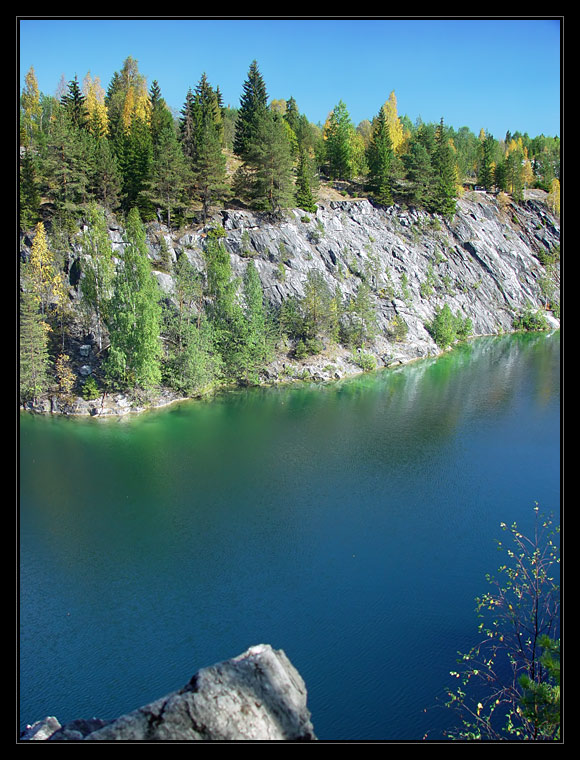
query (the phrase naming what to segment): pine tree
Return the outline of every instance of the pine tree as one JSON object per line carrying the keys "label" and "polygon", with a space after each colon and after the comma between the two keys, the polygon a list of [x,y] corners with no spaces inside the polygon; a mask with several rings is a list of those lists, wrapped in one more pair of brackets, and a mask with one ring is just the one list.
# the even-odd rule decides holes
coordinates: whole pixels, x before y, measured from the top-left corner
{"label": "pine tree", "polygon": [[241,159],[245,160],[249,146],[254,145],[259,124],[267,108],[267,93],[265,84],[255,59],[250,66],[247,78],[243,86],[243,93],[241,98],[235,128],[234,151]]}

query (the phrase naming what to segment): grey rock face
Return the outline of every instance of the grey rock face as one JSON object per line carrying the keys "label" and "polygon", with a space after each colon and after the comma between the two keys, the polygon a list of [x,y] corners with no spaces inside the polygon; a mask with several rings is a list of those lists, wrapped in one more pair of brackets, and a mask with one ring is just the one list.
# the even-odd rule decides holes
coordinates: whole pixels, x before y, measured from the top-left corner
{"label": "grey rock face", "polygon": [[250,740],[310,741],[316,739],[306,704],[307,695],[304,682],[283,651],[274,649],[268,645],[256,645],[237,657],[201,670],[181,689],[108,723],[94,719],[90,721],[76,721],[61,727],[56,718],[47,718],[30,727],[21,738],[27,740],[72,741],[227,741]]}

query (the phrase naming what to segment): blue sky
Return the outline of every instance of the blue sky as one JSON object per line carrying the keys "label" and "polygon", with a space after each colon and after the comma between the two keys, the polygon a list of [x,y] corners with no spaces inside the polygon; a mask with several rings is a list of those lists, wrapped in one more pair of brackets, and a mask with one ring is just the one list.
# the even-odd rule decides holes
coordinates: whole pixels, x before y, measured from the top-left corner
{"label": "blue sky", "polygon": [[126,57],[133,56],[149,85],[156,79],[169,106],[180,111],[189,88],[194,89],[204,71],[213,87],[219,85],[225,105],[238,106],[251,61],[256,60],[271,100],[295,97],[299,110],[312,122],[321,124],[340,99],[344,102],[354,123],[373,118],[394,89],[400,114],[428,122],[443,121],[457,129],[465,125],[477,134],[482,127],[499,140],[508,130],[553,136],[561,134],[561,31],[559,19],[376,19],[176,19],[106,18],[49,19],[19,18],[20,87],[29,68],[33,65],[41,92],[53,95],[63,74],[67,82],[77,74],[80,82],[89,71],[106,89],[114,72],[120,70]]}

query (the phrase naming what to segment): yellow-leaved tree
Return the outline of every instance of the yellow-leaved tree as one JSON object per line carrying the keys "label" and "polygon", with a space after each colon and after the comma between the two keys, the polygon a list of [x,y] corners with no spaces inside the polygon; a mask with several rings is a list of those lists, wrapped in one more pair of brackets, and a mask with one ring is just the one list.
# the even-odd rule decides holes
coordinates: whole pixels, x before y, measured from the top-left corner
{"label": "yellow-leaved tree", "polygon": [[43,222],[38,222],[36,226],[35,235],[32,246],[29,260],[23,269],[24,276],[28,287],[39,306],[41,313],[45,314],[49,303],[61,282],[61,275],[56,264],[54,253],[49,250],[45,228]]}
{"label": "yellow-leaved tree", "polygon": [[85,105],[88,116],[88,130],[96,137],[105,137],[109,134],[108,111],[105,101],[105,91],[101,85],[99,77],[92,78],[90,72],[88,72],[83,82],[83,93],[85,97]]}
{"label": "yellow-leaved tree", "polygon": [[398,117],[396,96],[393,90],[389,96],[388,100],[384,103],[383,108],[387,125],[389,129],[389,133],[394,152],[399,154],[403,152],[407,136],[404,129],[403,125]]}
{"label": "yellow-leaved tree", "polygon": [[556,178],[552,180],[550,192],[547,197],[547,202],[549,207],[555,214],[560,215],[560,181]]}
{"label": "yellow-leaved tree", "polygon": [[40,121],[42,109],[40,101],[40,94],[34,68],[30,67],[25,77],[25,85],[22,92],[21,97],[22,118],[21,119],[21,140],[24,145],[40,130]]}

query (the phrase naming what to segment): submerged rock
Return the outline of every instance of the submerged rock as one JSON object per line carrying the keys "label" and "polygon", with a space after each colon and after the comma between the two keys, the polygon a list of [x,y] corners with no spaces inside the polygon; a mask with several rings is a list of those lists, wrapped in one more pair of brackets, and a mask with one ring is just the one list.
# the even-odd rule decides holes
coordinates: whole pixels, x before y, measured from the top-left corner
{"label": "submerged rock", "polygon": [[306,704],[307,694],[304,681],[282,650],[275,650],[269,645],[256,645],[237,657],[199,670],[183,688],[110,722],[98,720],[78,720],[62,726],[56,718],[49,717],[28,727],[21,737],[22,740],[74,741],[227,741],[250,740],[310,741],[316,739]]}

